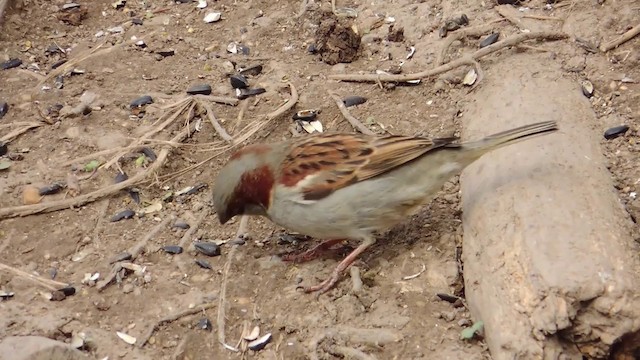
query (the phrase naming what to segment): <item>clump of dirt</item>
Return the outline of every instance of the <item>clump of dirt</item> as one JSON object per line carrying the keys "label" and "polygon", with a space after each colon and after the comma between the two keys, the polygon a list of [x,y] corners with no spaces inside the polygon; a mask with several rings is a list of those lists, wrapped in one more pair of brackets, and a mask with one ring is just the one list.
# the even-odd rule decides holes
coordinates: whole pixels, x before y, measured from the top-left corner
{"label": "clump of dirt", "polygon": [[355,61],[358,57],[359,48],[361,43],[361,37],[353,30],[352,25],[348,20],[337,18],[331,13],[325,13],[316,32],[316,51],[320,56],[322,61],[330,65],[334,65],[338,63],[349,63]]}

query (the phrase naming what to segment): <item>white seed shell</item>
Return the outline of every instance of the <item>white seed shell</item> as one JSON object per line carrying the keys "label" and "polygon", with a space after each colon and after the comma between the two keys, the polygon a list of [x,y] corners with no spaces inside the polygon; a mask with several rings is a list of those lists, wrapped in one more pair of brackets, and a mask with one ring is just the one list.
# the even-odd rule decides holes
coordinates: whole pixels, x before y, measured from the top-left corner
{"label": "white seed shell", "polygon": [[210,12],[212,13],[208,13],[204,18],[204,22],[209,23],[211,23],[219,21],[221,18],[221,13],[219,12]]}
{"label": "white seed shell", "polygon": [[248,341],[252,341],[257,339],[260,333],[260,328],[257,326],[256,325],[248,335],[243,338]]}
{"label": "white seed shell", "polygon": [[463,84],[467,86],[472,86],[476,81],[478,76],[475,70],[476,69],[470,69],[465,76],[463,80]]}
{"label": "white seed shell", "polygon": [[133,345],[136,343],[137,339],[134,337],[122,332],[117,331],[116,333],[119,338],[127,343],[131,345]]}
{"label": "white seed shell", "polygon": [[323,131],[323,126],[321,122],[317,120],[313,120],[315,121],[311,121],[310,124],[316,131],[322,133]]}

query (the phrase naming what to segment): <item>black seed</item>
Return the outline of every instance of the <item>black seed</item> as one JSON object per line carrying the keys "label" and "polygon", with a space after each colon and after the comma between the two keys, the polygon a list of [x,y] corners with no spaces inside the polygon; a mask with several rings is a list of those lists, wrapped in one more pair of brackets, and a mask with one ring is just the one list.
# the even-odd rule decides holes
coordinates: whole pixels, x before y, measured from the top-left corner
{"label": "black seed", "polygon": [[131,198],[136,204],[140,204],[140,197],[139,190],[136,188],[129,188],[131,189],[126,189],[127,192]]}
{"label": "black seed", "polygon": [[8,147],[6,143],[0,142],[0,156],[4,156],[8,151]]}
{"label": "black seed", "polygon": [[610,140],[618,137],[623,135],[629,130],[629,126],[625,125],[621,125],[619,126],[613,127],[605,131],[604,136],[605,139]]}
{"label": "black seed", "polygon": [[15,58],[2,63],[0,63],[0,69],[5,70],[6,70],[20,66],[22,64],[22,60]]}
{"label": "black seed", "polygon": [[214,257],[212,256],[217,256],[221,255],[221,251],[220,246],[214,243],[210,242],[196,242],[195,244],[194,242],[194,247],[201,253],[207,256]]}
{"label": "black seed", "polygon": [[130,108],[136,108],[151,104],[154,102],[151,96],[147,95],[145,95],[133,100],[130,104]]}
{"label": "black seed", "polygon": [[464,25],[468,25],[469,23],[468,17],[464,14],[462,14],[459,18],[455,20],[458,24],[464,26]]}
{"label": "black seed", "polygon": [[113,216],[110,221],[113,222],[115,222],[120,221],[124,219],[128,219],[132,218],[135,214],[136,213],[132,210],[128,209],[123,211],[122,211]]}
{"label": "black seed", "polygon": [[199,183],[191,188],[191,189],[184,193],[184,195],[191,195],[195,194],[201,190],[207,187],[207,184],[203,183]]}
{"label": "black seed", "polygon": [[157,156],[153,150],[151,148],[147,147],[143,147],[140,151],[152,162],[156,160],[157,160]]}
{"label": "black seed", "polygon": [[234,74],[229,77],[231,85],[234,89],[244,89],[249,87],[249,84],[247,79],[242,75],[238,74]]}
{"label": "black seed", "polygon": [[132,24],[135,25],[143,25],[143,21],[141,19],[137,18],[132,18],[134,19],[131,19]]}
{"label": "black seed", "polygon": [[272,337],[270,333],[269,333],[265,335],[248,343],[248,348],[254,351],[258,351],[263,349],[271,340]]}
{"label": "black seed", "polygon": [[239,70],[239,74],[246,76],[255,76],[259,75],[262,71],[264,66],[260,65],[255,65],[250,67]]}
{"label": "black seed", "polygon": [[63,189],[62,185],[57,183],[53,183],[55,184],[45,186],[39,189],[39,194],[42,196],[55,194],[59,192]]}
{"label": "black seed", "polygon": [[460,298],[456,296],[443,293],[439,293],[437,294],[436,294],[440,299],[446,301],[450,303],[454,303],[458,300],[460,299]]}
{"label": "black seed", "polygon": [[118,172],[115,178],[115,183],[119,183],[127,180],[128,179],[128,175],[126,173],[122,172]]}
{"label": "black seed", "polygon": [[212,93],[212,89],[210,85],[206,84],[198,84],[200,85],[195,85],[186,90],[187,94],[194,95],[200,94],[201,95],[209,95]]}
{"label": "black seed", "polygon": [[0,119],[4,117],[7,113],[9,109],[9,106],[7,102],[0,102]]}
{"label": "black seed", "polygon": [[179,228],[182,229],[189,229],[190,227],[190,225],[186,222],[182,220],[178,219],[174,224],[173,227]]}
{"label": "black seed", "polygon": [[212,330],[212,325],[211,321],[207,318],[203,318],[199,320],[197,326],[200,329],[210,331]]}
{"label": "black seed", "polygon": [[51,65],[51,69],[55,69],[66,63],[68,61],[65,59],[63,59],[56,62]]}
{"label": "black seed", "polygon": [[183,248],[181,246],[175,245],[170,245],[162,248],[164,251],[170,254],[180,254],[183,252]]}
{"label": "black seed", "polygon": [[45,53],[48,55],[58,54],[62,54],[63,52],[61,48],[56,44],[51,44],[46,50],[45,48]]}
{"label": "black seed", "polygon": [[15,294],[14,292],[4,291],[0,291],[0,299],[6,300],[7,299],[12,298]]}
{"label": "black seed", "polygon": [[349,96],[345,98],[344,97],[343,102],[347,108],[348,107],[362,104],[366,102],[367,100],[366,98],[359,96]]}
{"label": "black seed", "polygon": [[60,291],[66,296],[71,296],[75,294],[76,293],[76,289],[74,287],[70,286],[57,290]]}
{"label": "black seed", "polygon": [[314,54],[318,51],[317,47],[315,43],[313,43],[308,46],[307,51],[312,54]]}
{"label": "black seed", "polygon": [[312,121],[316,119],[318,114],[318,110],[302,110],[297,112],[292,116],[293,120]]}
{"label": "black seed", "polygon": [[212,269],[212,267],[209,262],[208,262],[205,260],[198,259],[194,261],[196,262],[195,263],[202,268],[207,269]]}
{"label": "black seed", "polygon": [[493,33],[489,35],[484,39],[480,42],[480,48],[484,48],[484,47],[488,46],[497,42],[499,38],[500,33]]}
{"label": "black seed", "polygon": [[57,76],[56,75],[54,82],[54,87],[58,89],[63,89],[64,87],[64,77],[61,75]]}
{"label": "black seed", "polygon": [[263,93],[267,90],[263,88],[256,88],[254,89],[238,89],[237,91],[237,95],[238,99],[242,100],[252,96],[258,95]]}
{"label": "black seed", "polygon": [[169,50],[160,50],[155,52],[161,56],[166,57],[172,56],[175,54],[175,50],[171,49],[167,49]]}

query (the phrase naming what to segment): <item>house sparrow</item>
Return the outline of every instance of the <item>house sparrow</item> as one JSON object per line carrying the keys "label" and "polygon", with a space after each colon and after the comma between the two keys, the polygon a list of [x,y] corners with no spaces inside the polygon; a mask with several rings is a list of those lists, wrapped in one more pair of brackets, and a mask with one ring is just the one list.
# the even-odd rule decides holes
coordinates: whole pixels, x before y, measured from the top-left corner
{"label": "house sparrow", "polygon": [[223,224],[237,215],[260,215],[289,230],[317,238],[330,239],[319,245],[313,252],[347,239],[361,240],[361,244],[339,263],[330,277],[318,285],[304,288],[306,292],[327,292],[337,281],[341,273],[351,265],[357,257],[375,242],[374,232],[386,230],[415,213],[422,205],[431,200],[446,182],[484,154],[497,148],[539,135],[557,131],[557,123],[549,121],[524,126],[489,136],[479,141],[457,143],[457,138],[430,138],[406,136],[373,136],[358,134],[322,133],[271,144],[257,144],[246,146],[235,153],[219,173],[213,191],[213,200],[219,221]]}

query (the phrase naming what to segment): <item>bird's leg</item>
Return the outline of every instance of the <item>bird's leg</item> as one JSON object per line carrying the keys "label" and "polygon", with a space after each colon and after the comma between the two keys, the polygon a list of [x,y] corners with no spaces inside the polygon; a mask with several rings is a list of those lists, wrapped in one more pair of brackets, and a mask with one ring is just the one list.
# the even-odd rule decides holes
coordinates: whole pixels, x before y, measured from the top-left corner
{"label": "bird's leg", "polygon": [[320,295],[321,294],[331,289],[335,285],[339,278],[342,272],[346,270],[356,259],[359,255],[365,251],[368,247],[375,243],[375,238],[365,238],[361,245],[359,246],[353,251],[344,259],[340,262],[331,275],[331,276],[321,283],[317,285],[303,288],[306,293],[318,291]]}
{"label": "bird's leg", "polygon": [[330,239],[332,240],[327,240],[317,245],[311,249],[301,253],[296,254],[294,253],[290,253],[282,255],[281,258],[284,261],[299,263],[306,262],[314,259],[321,255],[324,252],[328,251],[332,246],[341,242],[346,239]]}

